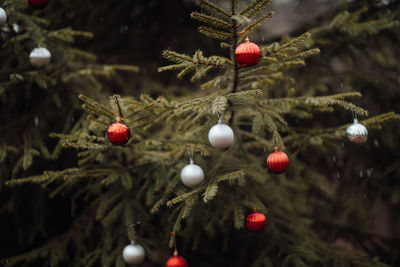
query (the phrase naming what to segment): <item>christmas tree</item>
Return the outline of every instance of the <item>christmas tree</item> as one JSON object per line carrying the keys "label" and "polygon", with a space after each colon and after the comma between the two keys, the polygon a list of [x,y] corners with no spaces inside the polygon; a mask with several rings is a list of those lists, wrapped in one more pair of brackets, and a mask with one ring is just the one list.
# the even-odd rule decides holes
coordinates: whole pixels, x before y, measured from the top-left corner
{"label": "christmas tree", "polygon": [[[5,1],[1,4],[9,19],[3,30],[0,94],[4,137],[0,138],[1,201],[2,236],[12,245],[3,248],[2,262],[7,266],[124,266],[127,262],[144,266],[185,266],[185,258],[188,266],[396,266],[399,262],[398,215],[393,211],[399,206],[398,173],[398,104],[398,57],[400,4],[395,1],[342,3],[308,25],[303,25],[277,39],[260,40],[261,25],[274,24],[271,0],[237,1],[217,1],[197,0],[193,4],[182,1],[183,9],[172,7],[179,4],[142,1],[116,3],[108,0],[96,7],[87,2],[77,9],[78,1],[66,2],[28,1]],[[118,25],[124,20],[132,22],[132,14],[145,21],[145,25],[157,25],[143,15],[149,7],[166,13],[194,9],[189,15],[197,23],[199,32],[214,41],[197,41],[199,37],[181,37],[190,50],[179,45],[163,51],[164,63],[157,57],[150,58],[161,74],[144,72],[134,78],[155,89],[139,94],[143,87],[132,93],[129,89],[104,90],[106,84],[129,87],[123,73],[115,75],[117,70],[139,71],[136,66],[118,64],[102,65],[85,48],[93,47],[100,54],[107,54],[110,43],[73,45],[76,37],[93,38],[91,30],[102,36],[111,27],[107,24],[97,27],[97,19],[103,15]],[[28,53],[35,47],[49,49],[51,61],[39,53],[39,59],[45,66],[31,66]],[[84,31],[71,30],[59,18],[77,8],[70,16],[86,25]],[[131,53],[148,56],[152,48],[141,45]],[[148,36],[157,26],[133,31],[139,36]],[[178,89],[170,84],[172,71],[182,80]],[[47,5],[43,11],[33,11],[33,2]],[[181,29],[190,36],[196,34],[191,24]],[[93,8],[97,18],[81,16]],[[127,50],[137,40],[126,36]],[[135,24],[120,27],[121,33],[135,28]],[[163,38],[174,39],[173,32],[163,32]],[[110,76],[117,77],[115,82],[105,81]],[[179,253],[183,258],[169,258]],[[81,24],[70,22],[75,28]]]}

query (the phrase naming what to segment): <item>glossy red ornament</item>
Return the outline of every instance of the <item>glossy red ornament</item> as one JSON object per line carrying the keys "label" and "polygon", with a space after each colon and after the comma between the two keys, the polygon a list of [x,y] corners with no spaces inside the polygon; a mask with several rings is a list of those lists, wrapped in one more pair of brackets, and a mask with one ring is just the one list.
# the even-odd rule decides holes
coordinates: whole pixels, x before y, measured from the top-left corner
{"label": "glossy red ornament", "polygon": [[261,56],[261,52],[260,49],[257,44],[251,42],[247,39],[244,43],[242,43],[236,48],[235,53],[236,61],[243,67],[255,65],[259,62]]}
{"label": "glossy red ornament", "polygon": [[259,231],[264,229],[266,225],[267,221],[266,220],[266,216],[262,213],[254,211],[254,212],[248,215],[247,214],[245,226],[248,230],[255,231]]}
{"label": "glossy red ornament", "polygon": [[28,0],[30,6],[35,9],[43,9],[48,6],[48,5],[50,2],[50,0]]}
{"label": "glossy red ornament", "polygon": [[187,261],[183,257],[176,255],[172,256],[167,260],[165,267],[186,267],[188,266]]}
{"label": "glossy red ornament", "polygon": [[282,173],[288,169],[290,161],[288,156],[287,155],[287,154],[281,151],[274,151],[268,155],[266,160],[266,164],[269,170],[273,173],[279,174]]}
{"label": "glossy red ornament", "polygon": [[125,124],[121,122],[115,122],[109,126],[107,133],[107,136],[111,143],[115,145],[122,145],[126,143],[129,140],[130,136],[130,131],[129,127]]}

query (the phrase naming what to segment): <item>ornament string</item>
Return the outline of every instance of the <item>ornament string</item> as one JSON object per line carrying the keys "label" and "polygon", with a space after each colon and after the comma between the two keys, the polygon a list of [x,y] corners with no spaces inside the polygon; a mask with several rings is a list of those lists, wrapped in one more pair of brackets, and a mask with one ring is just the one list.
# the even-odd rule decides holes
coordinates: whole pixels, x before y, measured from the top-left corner
{"label": "ornament string", "polygon": [[177,256],[178,254],[177,246],[176,241],[176,237],[174,232],[171,232],[172,238],[173,236],[174,248],[174,256]]}
{"label": "ornament string", "polygon": [[118,122],[123,121],[122,115],[122,111],[118,100],[119,96],[118,95],[114,95],[113,97],[115,101],[115,107],[116,121]]}
{"label": "ornament string", "polygon": [[245,37],[245,41],[248,42],[250,41],[246,30],[242,30],[239,34],[241,39],[244,35]]}

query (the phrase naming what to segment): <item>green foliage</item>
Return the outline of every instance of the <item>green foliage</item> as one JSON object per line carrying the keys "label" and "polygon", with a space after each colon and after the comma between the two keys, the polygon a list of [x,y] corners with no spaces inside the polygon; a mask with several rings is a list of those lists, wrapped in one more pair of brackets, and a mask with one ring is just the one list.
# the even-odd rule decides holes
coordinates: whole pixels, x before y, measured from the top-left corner
{"label": "green foliage", "polygon": [[[319,37],[340,31],[348,38],[362,38],[366,33],[373,34],[385,29],[393,29],[397,24],[392,20],[359,22],[365,10],[353,12],[345,11],[336,16],[331,23],[292,38],[288,37],[279,42],[261,45],[262,59],[257,66],[246,68],[238,66],[233,52],[246,35],[251,33],[274,14],[265,10],[271,0],[254,0],[241,10],[237,1],[229,1],[223,7],[206,0],[197,0],[197,4],[203,11],[190,14],[192,18],[208,26],[199,26],[199,32],[209,37],[224,41],[220,46],[231,49],[230,57],[218,56],[205,57],[200,49],[192,56],[165,50],[162,55],[174,64],[161,67],[157,71],[178,71],[177,78],[193,73],[191,81],[205,80],[200,91],[191,96],[170,97],[142,95],[126,97],[113,96],[108,100],[90,96],[86,87],[98,90],[102,84],[96,77],[109,77],[116,70],[138,71],[136,67],[115,65],[95,65],[94,56],[83,51],[70,50],[69,46],[75,36],[91,37],[90,34],[66,29],[52,32],[51,36],[70,57],[84,61],[66,62],[66,73],[60,74],[57,69],[41,70],[13,73],[3,85],[6,91],[29,82],[49,91],[51,101],[61,101],[55,86],[66,89],[70,85],[86,93],[78,95],[86,114],[73,125],[50,135],[60,141],[52,154],[42,142],[34,141],[29,134],[24,135],[22,149],[5,143],[0,145],[0,162],[5,162],[11,155],[18,154],[14,169],[5,185],[14,189],[24,185],[38,185],[48,189],[52,199],[62,193],[72,194],[71,203],[74,222],[70,229],[37,249],[5,260],[10,266],[44,259],[47,266],[57,266],[68,262],[75,266],[123,266],[120,252],[130,239],[136,241],[146,248],[150,261],[161,264],[168,253],[159,249],[166,246],[171,230],[188,242],[179,244],[196,252],[213,237],[216,245],[225,254],[232,239],[242,241],[240,248],[254,246],[248,257],[227,260],[222,264],[231,266],[276,266],[387,266],[377,259],[338,247],[332,243],[321,225],[328,209],[342,208],[335,205],[335,186],[306,160],[298,155],[311,151],[319,158],[329,149],[337,149],[341,144],[347,124],[338,126],[296,127],[293,121],[298,120],[306,124],[317,116],[344,111],[366,117],[369,111],[349,101],[362,95],[355,91],[319,96],[309,82],[305,87],[294,73],[299,68],[307,69],[306,61],[322,52],[313,45],[321,43]],[[26,177],[20,171],[29,169],[36,157],[56,158],[61,148],[77,150],[78,164],[72,168],[53,170]],[[228,150],[220,151],[210,146],[206,136],[209,129],[219,118],[234,129],[235,142]],[[268,172],[264,162],[266,154],[273,146],[286,151],[291,158],[291,166],[287,173],[277,176]],[[180,184],[179,172],[186,164],[189,156],[206,171],[205,182],[192,190]],[[103,136],[109,124],[120,119],[129,126],[132,134],[128,143],[123,146],[114,146]],[[243,228],[246,214],[254,208],[265,213],[268,219],[268,229],[256,235],[238,231]],[[392,111],[360,120],[371,132],[400,119],[400,115]],[[46,25],[45,21],[27,17],[33,31],[41,29],[37,24]],[[340,211],[337,221],[331,222],[338,228],[342,227],[338,222],[347,218]],[[15,45],[28,38],[24,36],[11,42]],[[213,70],[213,76],[206,80],[207,74]],[[76,87],[78,81],[85,81],[84,85]],[[73,247],[74,251],[67,255],[68,247]]]}

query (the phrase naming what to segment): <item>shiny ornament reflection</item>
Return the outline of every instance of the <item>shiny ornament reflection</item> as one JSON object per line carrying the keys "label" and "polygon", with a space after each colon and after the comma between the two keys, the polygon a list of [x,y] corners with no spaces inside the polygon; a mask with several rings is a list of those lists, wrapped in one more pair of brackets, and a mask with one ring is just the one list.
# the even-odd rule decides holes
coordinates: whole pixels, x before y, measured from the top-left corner
{"label": "shiny ornament reflection", "polygon": [[354,119],[354,121],[352,125],[347,128],[345,133],[349,142],[353,143],[354,144],[362,144],[366,142],[368,138],[368,132],[365,126],[359,123],[357,119]]}

